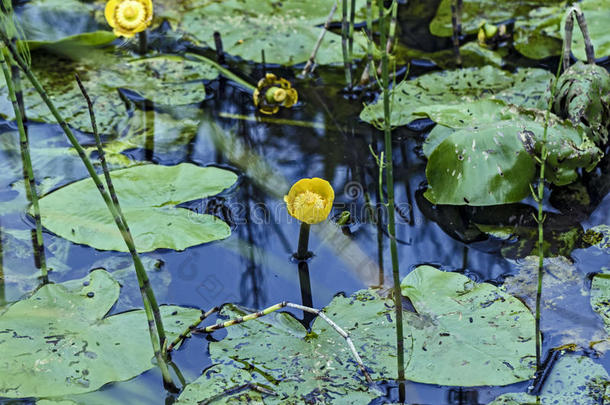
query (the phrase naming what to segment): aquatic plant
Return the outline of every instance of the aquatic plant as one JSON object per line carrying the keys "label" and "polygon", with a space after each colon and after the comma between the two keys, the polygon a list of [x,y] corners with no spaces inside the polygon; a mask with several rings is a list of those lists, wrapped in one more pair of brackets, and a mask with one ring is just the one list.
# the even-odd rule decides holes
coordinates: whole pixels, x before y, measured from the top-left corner
{"label": "aquatic plant", "polygon": [[279,78],[275,75],[271,73],[267,73],[264,78],[260,79],[255,90],[253,92],[253,100],[254,104],[261,113],[269,115],[275,114],[279,111],[280,107],[289,108],[298,102],[298,91],[294,89],[289,81],[283,78]]}
{"label": "aquatic plant", "polygon": [[142,32],[147,29],[152,22],[153,14],[153,5],[152,0],[110,0],[106,3],[105,10],[105,17],[108,23],[113,29],[115,35],[129,38],[133,37],[136,33]]}
{"label": "aquatic plant", "polygon": [[298,249],[295,257],[300,260],[306,259],[309,254],[308,249],[308,245],[310,225],[319,223],[323,221],[327,218],[331,211],[335,195],[332,187],[328,181],[318,178],[304,178],[293,184],[288,193],[284,198],[289,214],[301,222]]}
{"label": "aquatic plant", "polygon": [[[0,45],[0,63],[17,124],[20,140],[20,149],[26,194],[32,206],[35,223],[35,237],[33,238],[35,262],[40,269],[43,284],[48,282],[48,275],[42,230],[38,192],[36,188],[36,182],[32,166],[27,130],[25,126],[26,116],[19,70],[9,53],[5,53],[5,47]],[[0,16],[0,22],[5,26],[5,30],[12,34],[11,43],[17,43],[17,36],[19,32],[18,26],[13,23],[13,15],[10,2],[2,2],[3,12]],[[27,46],[20,46],[21,54],[26,62],[30,59]]]}

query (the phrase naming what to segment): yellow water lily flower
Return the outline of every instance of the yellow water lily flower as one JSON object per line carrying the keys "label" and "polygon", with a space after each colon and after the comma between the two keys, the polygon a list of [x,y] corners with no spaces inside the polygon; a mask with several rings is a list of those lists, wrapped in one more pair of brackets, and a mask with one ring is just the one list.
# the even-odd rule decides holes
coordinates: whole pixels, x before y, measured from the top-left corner
{"label": "yellow water lily flower", "polygon": [[283,78],[279,78],[275,75],[271,73],[267,73],[265,77],[258,81],[257,87],[254,91],[253,96],[254,105],[258,108],[261,113],[270,115],[276,113],[280,107],[291,108],[298,100],[298,94],[296,90],[292,88],[291,83],[287,80]]}
{"label": "yellow water lily flower", "polygon": [[116,36],[121,36],[129,38],[146,29],[151,24],[153,16],[153,7],[152,0],[109,0],[106,5],[105,10],[105,17],[110,26],[112,27]]}
{"label": "yellow water lily flower", "polygon": [[292,186],[288,194],[284,198],[289,214],[295,218],[308,224],[315,224],[324,221],[328,216],[332,208],[334,197],[334,191],[329,182],[320,178],[306,178],[298,181]]}

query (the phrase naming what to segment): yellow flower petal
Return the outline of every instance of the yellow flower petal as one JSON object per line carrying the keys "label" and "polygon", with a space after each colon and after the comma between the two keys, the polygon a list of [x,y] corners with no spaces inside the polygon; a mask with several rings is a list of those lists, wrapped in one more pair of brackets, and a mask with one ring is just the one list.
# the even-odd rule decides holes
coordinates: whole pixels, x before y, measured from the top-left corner
{"label": "yellow flower petal", "polygon": [[106,4],[104,15],[107,21],[117,36],[132,37],[137,33],[145,30],[151,24],[153,15],[153,7],[152,0],[109,0]]}
{"label": "yellow flower petal", "polygon": [[328,181],[318,178],[306,178],[298,181],[292,186],[288,194],[284,198],[289,214],[300,221],[310,224],[314,224],[324,221],[330,213],[334,199],[334,191]]}

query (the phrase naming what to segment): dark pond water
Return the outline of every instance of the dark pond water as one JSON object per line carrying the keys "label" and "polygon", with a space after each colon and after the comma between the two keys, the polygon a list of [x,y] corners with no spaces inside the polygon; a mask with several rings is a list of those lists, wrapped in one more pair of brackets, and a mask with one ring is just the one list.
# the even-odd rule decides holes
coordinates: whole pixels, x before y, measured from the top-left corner
{"label": "dark pond water", "polygon": [[[377,167],[368,147],[378,150],[382,147],[381,134],[357,118],[365,98],[347,97],[336,83],[342,83],[342,70],[326,69],[316,81],[294,81],[301,102],[295,107],[281,112],[273,118],[298,121],[292,125],[256,121],[250,93],[224,78],[207,84],[208,96],[196,109],[192,106],[171,113],[187,115],[198,123],[197,133],[189,143],[181,145],[163,143],[164,134],[157,133],[144,144],[123,153],[131,159],[169,165],[187,162],[231,168],[241,176],[236,186],[217,197],[184,205],[196,211],[214,213],[232,224],[233,232],[229,239],[190,248],[183,252],[162,250],[142,255],[159,269],[150,274],[159,302],[205,309],[229,302],[260,309],[284,300],[300,303],[310,301],[317,309],[326,306],[337,293],[348,293],[379,284],[381,269],[385,288],[391,282],[389,245],[384,226],[371,223],[365,215],[365,194],[377,202]],[[427,263],[463,273],[476,280],[500,283],[508,276],[519,271],[532,247],[532,241],[494,238],[476,230],[473,224],[507,224],[533,228],[530,212],[534,212],[533,200],[501,207],[475,208],[433,206],[421,196],[425,186],[425,162],[420,147],[426,132],[399,129],[394,134],[395,167],[400,269],[401,279],[417,265]],[[299,226],[287,213],[281,196],[288,189],[276,189],[277,185],[289,185],[302,177],[322,177],[330,181],[336,192],[334,215],[349,209],[355,222],[342,230],[342,243],[331,243],[315,225],[309,247],[316,254],[309,262],[309,288],[291,255],[296,249]],[[93,268],[103,267],[116,273],[123,286],[121,298],[111,312],[116,313],[141,306],[134,275],[124,270],[130,263],[129,255],[101,251],[67,242],[49,233],[45,233],[53,283],[83,277]],[[566,234],[569,230],[610,223],[610,160],[606,157],[598,170],[578,181],[588,191],[591,203],[577,208],[555,193],[546,203],[548,236]],[[4,270],[5,283],[0,284],[0,306],[14,301],[36,286],[36,269],[27,242],[15,240],[13,234],[33,228],[31,217],[18,210],[0,216],[3,248],[0,264]],[[503,392],[525,390],[529,382],[506,387],[456,388],[407,383],[407,401],[420,404],[485,404]],[[154,369],[128,382],[107,385],[101,392],[112,403],[171,403],[174,397],[163,390],[159,373]],[[192,381],[210,364],[206,340],[221,339],[226,332],[217,332],[208,337],[194,336],[172,358],[187,381]],[[562,329],[596,330],[601,324],[586,299],[572,290],[568,306],[554,313],[553,322],[559,322]],[[35,160],[35,171],[63,178],[58,186],[87,176],[83,166],[72,156]],[[32,149],[69,147],[58,126],[32,123],[30,130]],[[449,44],[435,42],[419,28],[428,26],[425,19],[403,18],[406,42],[427,50],[436,50]],[[567,253],[582,279],[608,265],[608,257],[579,249]],[[7,204],[15,198],[14,183],[19,181],[19,169],[13,176],[3,177],[0,186],[0,204]],[[233,65],[253,80],[263,75],[263,67],[237,63]],[[0,137],[16,142],[14,123],[0,122]],[[379,404],[398,400],[395,382],[383,384],[388,396],[375,401]],[[563,344],[561,333],[545,335],[544,350]],[[424,64],[415,64],[409,73],[412,77],[434,68]],[[295,73],[268,65],[264,69],[292,79]],[[521,65],[553,67],[553,59],[544,64],[514,59]],[[79,140],[86,145],[94,143],[90,134],[79,133]],[[610,370],[608,356],[594,359]],[[0,160],[17,158],[2,149]],[[166,113],[149,104],[143,107],[158,114]],[[228,150],[218,144],[232,142]],[[301,320],[304,314],[292,311]],[[242,154],[234,144],[242,145]]]}

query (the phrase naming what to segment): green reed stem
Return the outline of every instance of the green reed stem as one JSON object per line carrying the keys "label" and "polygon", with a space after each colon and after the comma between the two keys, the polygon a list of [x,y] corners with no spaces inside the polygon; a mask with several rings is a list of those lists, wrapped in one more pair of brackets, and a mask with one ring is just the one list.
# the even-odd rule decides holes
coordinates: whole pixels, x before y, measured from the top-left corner
{"label": "green reed stem", "polygon": [[[165,339],[164,334],[162,339],[155,330],[156,319],[161,319],[158,306],[155,298],[154,307],[148,297],[150,295],[154,298],[154,293],[139,255],[135,249],[130,249],[130,253],[136,270],[140,293],[142,298],[148,323],[149,333],[155,356],[158,362],[165,384],[173,384],[170,373],[164,358],[165,354],[160,350]],[[105,154],[99,134],[92,102],[78,75],[75,75],[77,83],[86,101],[88,108],[99,157],[104,175],[107,188],[112,200],[114,207],[125,230],[125,234],[132,239],[130,229],[121,208],[110,174],[106,160]]]}
{"label": "green reed stem", "polygon": [[560,58],[558,69],[554,80],[551,87],[551,92],[546,112],[542,142],[540,157],[537,159],[540,165],[540,170],[535,199],[538,205],[538,214],[536,219],[538,224],[538,257],[539,255],[538,269],[536,303],[535,325],[536,341],[536,364],[538,373],[542,370],[541,349],[542,342],[541,341],[540,325],[541,311],[541,302],[544,268],[544,234],[543,225],[545,220],[545,216],[543,212],[543,202],[545,186],[544,180],[545,178],[546,160],[548,156],[547,142],[548,140],[548,128],[550,116],[556,90],[556,86],[560,75],[562,62]]}
{"label": "green reed stem", "polygon": [[347,12],[348,14],[348,5],[347,0],[342,0],[342,30],[341,34],[342,38],[342,48],[346,80],[348,89],[352,89],[351,66],[351,55],[349,54],[347,41],[349,33],[349,28]]}
{"label": "green reed stem", "polygon": [[[396,313],[397,362],[398,376],[398,381],[403,391],[405,389],[403,383],[405,378],[404,367],[404,350],[402,295],[400,285],[399,265],[396,238],[394,188],[393,165],[392,130],[391,125],[389,63],[388,47],[386,47],[382,55],[381,67],[382,73],[383,98],[384,114],[384,137],[386,161],[386,180],[387,196],[388,218],[388,232],[390,236],[390,247],[392,263],[392,272],[394,288],[394,298]],[[381,17],[380,22],[381,44],[385,44],[387,38],[388,30],[385,19]],[[383,0],[377,0],[379,6],[383,11]],[[402,393],[401,400],[404,400],[404,391]],[[394,1],[392,6],[394,7],[396,2]]]}
{"label": "green reed stem", "polygon": [[391,6],[391,13],[389,29],[389,33],[386,46],[386,50],[389,55],[392,51],[395,43],[397,23],[397,19],[398,3],[394,0]]}
{"label": "green reed stem", "polygon": [[297,260],[305,260],[309,257],[308,246],[310,231],[310,225],[302,221],[300,228],[297,252],[295,256]]}
{"label": "green reed stem", "polygon": [[20,149],[25,178],[24,182],[26,193],[33,207],[36,230],[36,242],[34,245],[34,250],[40,266],[41,275],[43,283],[48,283],[48,273],[45,255],[40,212],[35,180],[29,148],[29,144],[23,120],[22,110],[19,106],[15,90],[13,77],[10,72],[8,63],[4,55],[4,50],[0,48],[0,62],[7,86],[10,100],[12,104],[20,138]]}
{"label": "green reed stem", "polygon": [[365,30],[367,38],[367,62],[362,73],[360,80],[360,85],[364,85],[370,82],[370,73],[371,69],[374,69],[373,60],[373,46],[372,23],[372,0],[366,0],[366,26]]}
{"label": "green reed stem", "polygon": [[354,31],[355,19],[356,0],[351,0],[350,7],[349,17],[348,44],[348,53],[351,61],[353,58]]}

